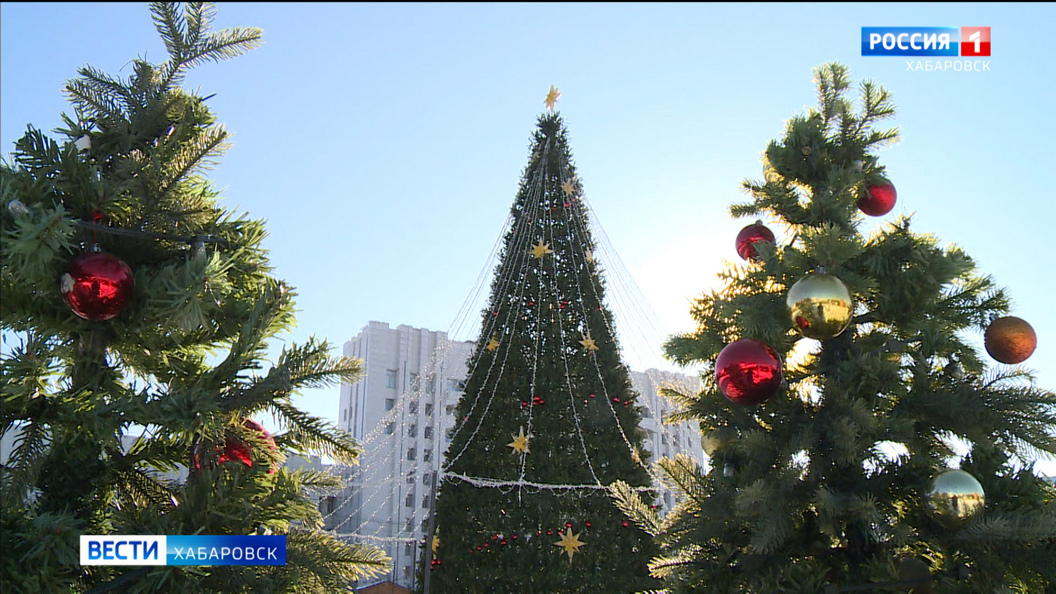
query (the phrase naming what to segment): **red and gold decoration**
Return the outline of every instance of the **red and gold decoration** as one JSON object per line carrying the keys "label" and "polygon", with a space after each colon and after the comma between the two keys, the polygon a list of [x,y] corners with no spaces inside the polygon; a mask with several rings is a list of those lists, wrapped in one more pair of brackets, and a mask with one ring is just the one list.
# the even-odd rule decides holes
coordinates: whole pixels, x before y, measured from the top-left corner
{"label": "red and gold decoration", "polygon": [[1029,323],[1022,319],[1014,316],[1005,316],[993,320],[985,331],[984,344],[986,351],[997,361],[1007,364],[1018,364],[1029,358],[1037,346],[1037,339],[1035,331]]}
{"label": "red and gold decoration", "polygon": [[753,405],[763,403],[776,393],[782,382],[782,363],[776,352],[767,344],[761,341],[752,339],[742,339],[726,346],[720,353],[715,364],[715,377],[722,394],[733,403],[744,405]]}
{"label": "red and gold decoration", "polygon": [[852,321],[854,305],[849,290],[839,278],[825,273],[813,273],[799,280],[790,289],[786,299],[792,321],[798,331],[805,337],[821,340],[831,339],[844,331]]}
{"label": "red and gold decoration", "polygon": [[860,190],[856,205],[865,214],[871,216],[883,216],[892,210],[897,200],[897,193],[895,187],[890,182],[884,182],[879,184],[867,185]]}
{"label": "red and gold decoration", "polygon": [[561,533],[562,537],[554,546],[561,547],[568,556],[570,562],[572,561],[574,554],[578,552],[578,549],[586,544],[585,542],[579,540],[579,536],[583,533],[575,534],[570,527],[566,527],[566,530]]}
{"label": "red and gold decoration", "polygon": [[742,259],[754,261],[758,260],[759,256],[755,246],[756,243],[762,242],[775,243],[775,237],[773,232],[760,221],[756,222],[741,229],[736,238],[735,243],[737,253]]}
{"label": "red and gold decoration", "polygon": [[119,315],[127,305],[133,294],[135,285],[134,276],[129,266],[122,260],[111,254],[103,252],[93,252],[76,257],[68,266],[60,281],[60,288],[64,299],[70,309],[78,316],[86,320],[97,321],[109,320]]}
{"label": "red and gold decoration", "polygon": [[[224,447],[215,446],[217,465],[232,461],[240,462],[248,467],[253,466],[251,449],[249,445],[230,436],[226,441]],[[251,419],[246,419],[243,424],[247,428],[262,434],[264,440],[273,451],[277,450],[277,444],[268,430],[260,423]],[[195,449],[193,457],[193,463],[195,470],[202,470],[203,444],[199,444]],[[267,474],[274,474],[277,470],[274,464]]]}
{"label": "red and gold decoration", "polygon": [[981,515],[985,506],[985,493],[979,481],[966,471],[954,469],[945,471],[936,476],[929,482],[925,495],[925,509],[930,517],[945,528],[952,529],[960,528],[969,521]]}

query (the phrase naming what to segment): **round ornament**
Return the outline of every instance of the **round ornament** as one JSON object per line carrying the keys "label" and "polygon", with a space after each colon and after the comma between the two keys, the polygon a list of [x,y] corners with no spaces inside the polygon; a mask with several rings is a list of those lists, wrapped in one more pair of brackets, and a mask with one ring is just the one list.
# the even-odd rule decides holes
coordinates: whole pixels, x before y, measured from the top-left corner
{"label": "round ornament", "polygon": [[823,273],[813,273],[799,280],[790,289],[786,299],[792,321],[796,328],[803,336],[820,340],[830,339],[842,333],[850,324],[854,307],[850,292],[841,280],[834,276]]}
{"label": "round ornament", "polygon": [[925,509],[930,517],[945,528],[956,529],[982,513],[985,505],[985,494],[981,485],[972,475],[962,470],[948,470],[936,476],[929,482],[925,496]]}
{"label": "round ornament", "polygon": [[[253,467],[252,453],[249,445],[230,436],[226,441],[224,447],[216,446],[216,464],[222,464],[232,461],[240,462],[248,467]],[[247,428],[261,433],[264,440],[273,451],[277,450],[277,445],[270,433],[263,425],[253,419],[246,419],[243,424]],[[199,444],[194,451],[193,461],[195,469],[200,471],[202,466],[203,444]],[[276,472],[274,464],[267,474],[272,474]]]}
{"label": "round ornament", "polygon": [[752,405],[764,402],[776,393],[782,382],[782,363],[776,352],[766,343],[752,339],[742,339],[726,346],[720,353],[715,364],[715,377],[721,391],[726,398],[737,404]]}
{"label": "round ornament", "polygon": [[995,319],[986,329],[984,337],[984,346],[988,353],[997,361],[1007,364],[1018,364],[1030,357],[1037,345],[1037,338],[1035,332],[1029,323],[1022,319],[1014,316],[1006,316]]}
{"label": "round ornament", "polygon": [[860,190],[859,196],[856,202],[857,207],[864,213],[870,216],[883,216],[892,210],[897,200],[897,193],[895,187],[889,183],[879,183],[881,184],[869,185]]}
{"label": "round ornament", "polygon": [[755,223],[747,226],[741,229],[736,238],[735,243],[737,253],[742,259],[756,261],[759,257],[755,245],[757,242],[764,242],[775,243],[775,237],[773,232],[759,221]]}
{"label": "round ornament", "polygon": [[898,566],[898,578],[900,582],[909,582],[908,584],[904,583],[899,586],[899,590],[909,592],[912,594],[930,594],[934,591],[932,586],[930,566],[924,561],[915,557],[910,557],[901,560]]}
{"label": "round ornament", "polygon": [[126,263],[112,254],[101,252],[93,252],[76,257],[68,266],[60,281],[60,288],[67,305],[76,315],[86,320],[99,321],[107,320],[118,316],[127,305],[133,294],[135,285],[133,273]]}

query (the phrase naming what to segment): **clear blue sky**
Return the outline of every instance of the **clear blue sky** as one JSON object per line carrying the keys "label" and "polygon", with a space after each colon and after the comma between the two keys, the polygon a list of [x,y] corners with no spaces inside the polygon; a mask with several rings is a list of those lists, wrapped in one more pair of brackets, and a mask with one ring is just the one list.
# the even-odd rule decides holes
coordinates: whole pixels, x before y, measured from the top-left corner
{"label": "clear blue sky", "polygon": [[[233,147],[210,175],[230,208],[266,220],[275,273],[298,289],[299,325],[288,341],[324,336],[338,348],[371,319],[446,331],[475,283],[514,199],[532,131],[549,84],[557,87],[583,189],[617,252],[669,334],[692,329],[688,301],[713,285],[724,260],[736,260],[732,238],[748,221],[730,219],[727,206],[742,199],[741,179],[761,177],[760,155],[769,140],[781,136],[785,120],[816,104],[810,69],[830,60],[848,64],[855,80],[872,79],[893,92],[903,139],[879,154],[900,194],[894,214],[914,212],[914,229],[959,245],[1013,297],[1013,313],[1032,323],[1040,344],[1028,363],[1045,387],[1056,388],[1056,297],[1052,142],[1056,133],[1052,3],[852,4],[433,4],[220,3],[216,27],[253,26],[263,28],[265,45],[241,58],[192,70],[186,86],[197,88],[232,134]],[[0,7],[0,139],[6,156],[28,123],[50,131],[70,109],[60,88],[84,64],[127,77],[131,58],[166,59],[145,3],[3,3]],[[862,26],[991,26],[993,43],[988,72],[908,72],[905,58],[859,56]],[[304,393],[298,403],[313,413],[337,421],[338,389]]]}

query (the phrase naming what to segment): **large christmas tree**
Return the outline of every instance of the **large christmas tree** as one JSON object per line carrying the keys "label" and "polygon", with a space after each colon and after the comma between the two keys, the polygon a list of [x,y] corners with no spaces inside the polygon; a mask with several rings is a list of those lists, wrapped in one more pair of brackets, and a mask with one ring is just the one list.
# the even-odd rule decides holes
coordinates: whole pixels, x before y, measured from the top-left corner
{"label": "large christmas tree", "polygon": [[[1026,322],[1009,314],[1010,300],[991,278],[976,273],[972,259],[957,247],[940,247],[934,237],[910,231],[910,217],[898,217],[867,235],[861,227],[892,210],[897,195],[874,151],[897,137],[897,130],[876,130],[874,124],[895,114],[888,91],[868,82],[861,84],[858,107],[845,97],[851,85],[846,68],[832,63],[814,71],[820,107],[788,121],[783,139],[771,142],[764,154],[764,181],[744,183],[753,200],[730,207],[732,216],[763,216],[785,230],[778,240],[765,221],[748,225],[732,244],[745,261],[723,272],[724,287],[698,299],[692,313],[699,325],[695,332],[675,337],[666,346],[669,356],[681,363],[702,363],[707,369],[700,394],[671,394],[685,408],[677,418],[699,420],[711,465],[706,471],[683,459],[661,461],[667,476],[683,491],[677,509],[661,520],[629,492],[621,492],[620,503],[656,536],[664,554],[652,562],[653,575],[668,577],[672,591],[757,592],[1049,592],[1056,586],[1056,490],[1033,473],[1031,461],[1056,451],[1056,394],[1036,387],[1027,369],[1017,366],[1031,354],[1036,338]],[[985,356],[973,344],[973,331],[985,330]]]}
{"label": "large christmas tree", "polygon": [[[648,577],[646,565],[655,551],[649,536],[625,519],[609,498],[607,487],[618,479],[644,490],[650,487],[639,425],[641,414],[616,342],[612,316],[603,302],[603,281],[588,223],[588,213],[572,159],[564,123],[555,112],[540,116],[498,264],[475,352],[471,355],[464,393],[455,411],[458,419],[444,465],[436,510],[438,545],[431,570],[431,583],[437,592],[615,592],[649,588],[657,583]],[[558,93],[552,88],[546,104],[552,108]]]}
{"label": "large christmas tree", "polygon": [[[320,454],[353,463],[360,451],[350,437],[296,408],[291,399],[297,389],[356,380],[360,362],[331,356],[325,341],[286,347],[275,364],[262,375],[267,339],[293,326],[293,292],[269,274],[263,223],[221,209],[218,194],[202,175],[203,166],[222,154],[228,136],[199,96],[179,88],[187,70],[203,62],[229,59],[257,46],[262,32],[251,27],[209,31],[215,8],[197,4],[151,4],[153,18],[170,56],[161,65],[134,59],[131,77],[121,80],[87,66],[65,88],[76,113],[56,141],[31,126],[0,169],[2,200],[2,323],[5,339],[2,388],[2,432],[17,434],[16,448],[3,469],[0,578],[5,592],[114,591],[337,591],[388,566],[377,549],[347,544],[319,530],[321,515],[302,489],[337,484],[324,473],[288,472],[278,466],[286,452]],[[262,567],[80,566],[80,534],[243,535],[268,533],[287,535],[287,566]],[[270,412],[285,431],[273,438],[254,417]]]}

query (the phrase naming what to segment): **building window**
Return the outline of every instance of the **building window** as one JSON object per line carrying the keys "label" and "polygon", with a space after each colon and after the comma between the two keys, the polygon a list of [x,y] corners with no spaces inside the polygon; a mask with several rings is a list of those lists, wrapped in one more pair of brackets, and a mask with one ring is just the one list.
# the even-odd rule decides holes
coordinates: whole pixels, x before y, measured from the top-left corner
{"label": "building window", "polygon": [[410,448],[407,452],[406,457],[407,460],[412,461],[416,459],[416,451],[414,448]]}
{"label": "building window", "polygon": [[426,392],[430,395],[435,395],[435,376],[431,375],[428,377]]}
{"label": "building window", "polygon": [[420,528],[423,533],[427,531],[428,525],[427,519],[423,519],[420,524]]}
{"label": "building window", "polygon": [[386,398],[385,401],[385,410],[388,411],[394,408],[395,403],[395,399],[393,398]]}
{"label": "building window", "polygon": [[409,411],[407,411],[411,414],[417,414],[418,410],[418,401],[416,400],[412,400],[409,404]]}
{"label": "building window", "polygon": [[447,405],[445,408],[445,412],[448,414],[454,414],[456,406],[456,405],[452,404],[451,405]]}
{"label": "building window", "polygon": [[413,543],[405,543],[404,550],[404,554],[407,555],[412,555],[414,552],[414,548]]}
{"label": "building window", "polygon": [[398,370],[390,370],[392,369],[386,371],[386,387],[388,388],[395,389],[397,386],[397,376]]}
{"label": "building window", "polygon": [[426,426],[424,430],[424,435],[425,439],[433,439],[433,427],[431,426]]}
{"label": "building window", "polygon": [[423,461],[428,463],[431,459],[431,450],[427,449],[423,451]]}
{"label": "building window", "polygon": [[410,379],[409,383],[412,387],[416,385],[417,385],[419,376],[418,373],[412,373],[414,372],[410,373]]}
{"label": "building window", "polygon": [[409,492],[405,498],[405,507],[412,507],[413,505],[413,494]]}
{"label": "building window", "polygon": [[428,496],[424,495],[422,499],[421,507],[424,509],[427,509],[429,505]]}
{"label": "building window", "polygon": [[409,579],[413,576],[411,574],[412,568],[409,566],[404,566],[403,569],[403,578],[405,579]]}
{"label": "building window", "polygon": [[414,528],[414,521],[413,517],[406,518],[405,524],[404,531],[408,533],[412,532]]}
{"label": "building window", "polygon": [[388,423],[386,427],[385,433],[390,435],[394,433],[394,423]]}
{"label": "building window", "polygon": [[408,426],[408,437],[417,437],[417,426],[416,424],[412,424]]}
{"label": "building window", "polygon": [[429,403],[428,403],[426,404],[425,405],[425,415],[430,416],[433,414],[433,404]]}
{"label": "building window", "polygon": [[447,389],[450,391],[456,391],[458,388],[458,384],[459,380],[455,379],[447,379]]}

